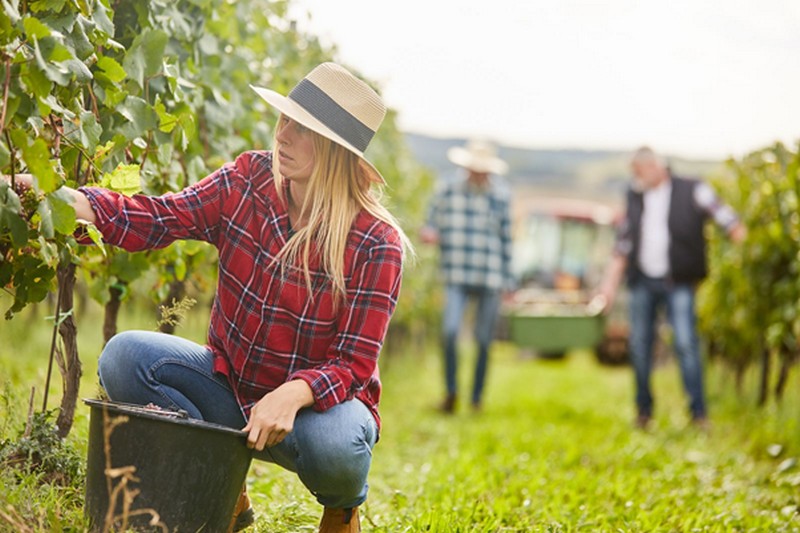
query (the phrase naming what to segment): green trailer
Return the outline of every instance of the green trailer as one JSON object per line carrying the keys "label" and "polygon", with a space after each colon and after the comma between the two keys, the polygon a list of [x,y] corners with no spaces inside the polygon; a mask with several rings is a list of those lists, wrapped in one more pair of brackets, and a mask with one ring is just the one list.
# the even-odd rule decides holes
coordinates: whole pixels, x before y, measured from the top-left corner
{"label": "green trailer", "polygon": [[583,293],[576,294],[560,291],[534,291],[527,289],[515,292],[512,299],[504,304],[510,339],[520,347],[534,352],[541,357],[550,358],[562,357],[567,351],[583,348],[595,350],[600,349],[604,336],[606,324],[606,316],[601,312],[602,308],[598,302],[591,303]]}
{"label": "green trailer", "polygon": [[504,301],[501,314],[508,338],[522,349],[546,358],[560,358],[571,350],[584,348],[594,350],[600,362],[606,364],[623,364],[627,362],[627,323],[618,303],[609,313],[603,313],[603,303],[593,296],[601,279],[613,245],[613,224],[616,215],[613,209],[597,202],[551,198],[529,208],[517,221],[514,237],[514,270],[521,287]]}

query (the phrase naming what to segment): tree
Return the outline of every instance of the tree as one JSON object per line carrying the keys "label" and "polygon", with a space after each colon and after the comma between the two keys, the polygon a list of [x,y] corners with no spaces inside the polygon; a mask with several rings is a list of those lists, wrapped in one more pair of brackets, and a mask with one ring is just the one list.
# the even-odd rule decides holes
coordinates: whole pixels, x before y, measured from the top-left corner
{"label": "tree", "polygon": [[769,394],[772,359],[777,356],[780,362],[779,375],[774,389],[775,397],[780,398],[786,385],[789,372],[800,354],[798,342],[800,336],[800,253],[800,153],[778,144],[749,154],[740,161],[731,160],[727,162],[728,175],[724,182],[735,186],[720,187],[727,201],[739,212],[747,230],[747,237],[741,245],[730,245],[717,234],[712,237],[710,245],[710,276],[700,292],[700,324],[706,336],[710,339],[712,350],[736,368],[739,383],[745,369],[758,361],[761,365],[761,387],[758,404],[766,403]]}

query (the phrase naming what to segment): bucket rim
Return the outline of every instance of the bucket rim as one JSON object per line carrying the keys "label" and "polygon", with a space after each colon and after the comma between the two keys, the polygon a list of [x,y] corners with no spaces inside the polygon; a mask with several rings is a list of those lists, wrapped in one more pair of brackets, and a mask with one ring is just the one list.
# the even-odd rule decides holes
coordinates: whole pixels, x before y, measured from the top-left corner
{"label": "bucket rim", "polygon": [[188,418],[185,412],[178,412],[170,410],[159,411],[152,409],[146,409],[145,406],[109,400],[104,400],[88,398],[84,398],[83,402],[91,407],[94,407],[111,411],[121,414],[132,415],[141,418],[164,422],[227,434],[239,437],[245,437],[249,434],[242,430],[238,430],[230,427],[198,419]]}

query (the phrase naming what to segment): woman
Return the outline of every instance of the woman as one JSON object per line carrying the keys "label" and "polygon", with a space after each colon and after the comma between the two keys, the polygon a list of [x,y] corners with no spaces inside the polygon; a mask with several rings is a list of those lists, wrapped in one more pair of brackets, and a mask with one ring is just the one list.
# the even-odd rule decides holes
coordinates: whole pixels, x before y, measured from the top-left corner
{"label": "woman", "polygon": [[[164,247],[176,239],[197,239],[212,243],[219,250],[219,278],[205,347],[170,335],[140,331],[123,332],[110,340],[99,359],[99,377],[111,400],[185,410],[193,417],[245,430],[256,457],[294,471],[325,508],[319,531],[359,531],[358,506],[365,501],[372,448],[378,439],[380,386],[377,358],[398,297],[404,248],[411,250],[406,236],[370,188],[372,183],[383,183],[380,173],[362,155],[386,113],[378,94],[340,66],[328,62],[315,68],[287,97],[266,89],[253,89],[280,112],[273,152],[247,152],[199,182],[178,193],[155,197],[138,195],[130,198],[107,190],[87,187],[72,192],[78,217],[94,223],[108,242],[131,251]],[[254,522],[247,494],[243,491],[232,522],[235,531]]]}

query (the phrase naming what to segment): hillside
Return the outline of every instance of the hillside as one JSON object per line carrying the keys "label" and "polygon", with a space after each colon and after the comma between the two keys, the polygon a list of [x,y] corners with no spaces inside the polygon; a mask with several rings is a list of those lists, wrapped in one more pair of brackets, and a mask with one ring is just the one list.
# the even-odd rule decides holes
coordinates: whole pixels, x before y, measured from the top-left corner
{"label": "hillside", "polygon": [[[561,196],[573,198],[592,199],[615,206],[621,201],[625,186],[629,178],[628,159],[630,152],[617,151],[567,149],[541,149],[526,147],[499,145],[498,155],[509,163],[510,169],[507,177],[517,196]],[[447,160],[446,153],[449,147],[465,144],[466,140],[462,138],[439,138],[417,133],[406,133],[406,139],[412,151],[420,162],[434,171],[437,175],[444,176],[455,171],[454,166]],[[676,173],[697,177],[705,177],[721,167],[721,161],[703,161],[667,156]]]}

